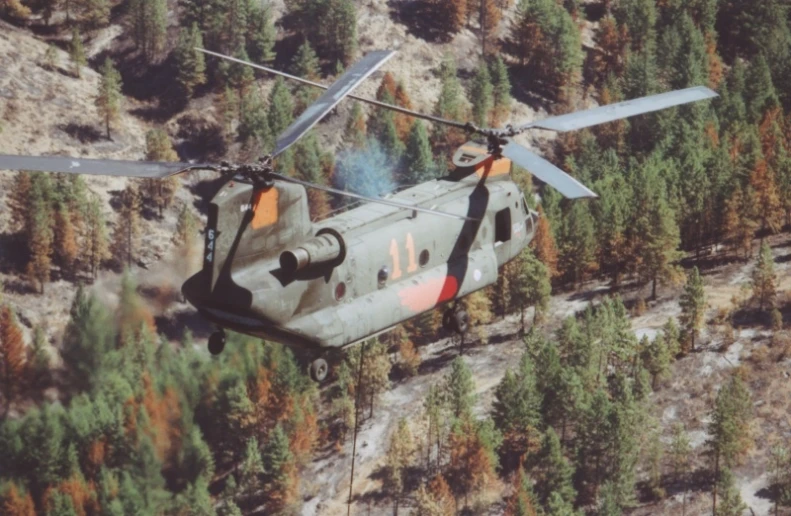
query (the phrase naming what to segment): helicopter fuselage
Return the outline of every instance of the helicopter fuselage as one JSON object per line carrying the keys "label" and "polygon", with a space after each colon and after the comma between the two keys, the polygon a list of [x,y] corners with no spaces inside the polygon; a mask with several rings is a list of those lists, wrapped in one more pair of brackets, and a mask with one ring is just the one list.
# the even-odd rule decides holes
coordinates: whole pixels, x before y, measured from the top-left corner
{"label": "helicopter fuselage", "polygon": [[[517,185],[510,178],[510,161],[489,159],[488,164],[403,190],[391,198],[467,218],[449,218],[376,204],[365,204],[313,224],[307,218],[306,194],[302,186],[281,184],[269,190],[256,192],[252,184],[235,181],[224,186],[212,201],[207,229],[204,269],[184,283],[184,296],[208,319],[222,327],[292,346],[317,351],[332,348],[341,348],[387,330],[422,313],[495,283],[499,267],[519,254],[532,238],[537,215],[529,210]],[[283,258],[285,254],[300,256],[300,268]]]}

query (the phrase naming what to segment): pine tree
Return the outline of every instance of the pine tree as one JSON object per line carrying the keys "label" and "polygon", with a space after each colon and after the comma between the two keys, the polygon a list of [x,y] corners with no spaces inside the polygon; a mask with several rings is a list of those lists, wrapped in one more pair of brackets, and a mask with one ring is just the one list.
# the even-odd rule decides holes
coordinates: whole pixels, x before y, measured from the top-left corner
{"label": "pine tree", "polygon": [[74,66],[76,78],[81,78],[81,70],[87,63],[81,36],[77,28],[75,26],[72,31],[72,38],[70,44],[70,58]]}
{"label": "pine tree", "polygon": [[105,367],[112,362],[111,352],[115,347],[115,328],[105,307],[95,297],[86,295],[83,289],[79,287],[72,304],[70,312],[70,320],[66,328],[61,351],[61,355],[66,366],[70,379],[76,387],[82,390],[87,390],[96,385],[98,381],[106,371]]}
{"label": "pine tree", "polygon": [[41,388],[49,383],[50,368],[51,356],[46,336],[43,329],[37,325],[34,329],[33,341],[28,353],[27,362],[29,366],[31,385],[36,388]]}
{"label": "pine tree", "polygon": [[290,125],[293,120],[293,103],[291,95],[282,79],[278,77],[275,82],[271,91],[269,101],[270,108],[268,115],[269,128],[272,134],[279,135]]}
{"label": "pine tree", "polygon": [[197,221],[192,211],[188,205],[185,205],[180,212],[177,220],[176,229],[172,241],[174,245],[181,249],[185,253],[187,257],[193,259],[199,256],[199,252],[195,252],[198,242],[197,234],[198,230]]}
{"label": "pine tree", "polygon": [[506,516],[536,516],[538,513],[536,509],[536,502],[530,479],[521,466],[518,471],[513,475],[513,485],[512,492],[508,500],[505,512]]}
{"label": "pine tree", "polygon": [[5,486],[0,485],[0,497],[2,512],[8,516],[35,516],[36,514],[34,502],[29,492],[19,488],[14,482],[9,485]]}
{"label": "pine tree", "polygon": [[264,465],[264,485],[267,493],[274,501],[276,507],[283,507],[293,498],[296,488],[296,479],[294,469],[293,457],[289,448],[289,440],[281,425],[277,425],[272,432],[261,453]]}
{"label": "pine tree", "polygon": [[510,93],[511,87],[508,70],[502,58],[498,55],[491,64],[491,81],[493,88],[493,104],[492,125],[497,126],[506,121],[509,117],[511,104],[511,97]]}
{"label": "pine tree", "polygon": [[475,383],[470,368],[461,357],[457,357],[451,364],[451,370],[446,377],[445,384],[445,390],[447,394],[450,411],[456,419],[471,413],[476,398],[475,393]]}
{"label": "pine tree", "polygon": [[474,77],[470,91],[470,96],[472,99],[473,109],[472,113],[474,122],[480,127],[486,127],[489,123],[489,115],[492,109],[494,100],[493,95],[493,88],[488,68],[484,62],[480,62],[478,66]]}
{"label": "pine tree", "polygon": [[715,507],[715,514],[718,516],[741,516],[747,510],[747,506],[742,501],[739,488],[735,484],[735,480],[734,476],[728,468],[724,468],[721,472],[720,477],[717,481],[717,490],[721,495],[721,501],[719,507]]}
{"label": "pine tree", "polygon": [[572,279],[574,285],[581,286],[587,275],[595,266],[596,244],[593,222],[588,206],[583,203],[574,203],[568,216],[564,221],[563,236],[561,243],[561,256],[560,260],[563,273]]}
{"label": "pine tree", "polygon": [[264,473],[264,466],[258,444],[258,441],[254,436],[247,442],[240,469],[240,478],[238,486],[238,496],[243,497],[253,497],[259,489],[261,481],[261,477]]}
{"label": "pine tree", "polygon": [[[395,113],[394,120],[399,138],[402,142],[407,142],[413,126],[413,123],[417,121],[405,114],[399,113]],[[412,103],[407,92],[407,89],[402,81],[398,81],[394,92],[393,97],[396,105],[403,108],[411,110],[413,109]]]}
{"label": "pine tree", "polygon": [[416,511],[419,516],[454,516],[456,513],[456,503],[446,480],[440,473],[429,482],[427,487],[424,483],[418,490],[416,498]]}
{"label": "pine tree", "polygon": [[403,496],[405,470],[410,466],[415,449],[410,429],[406,419],[401,418],[396,429],[392,436],[385,460],[387,466],[386,481],[386,487],[390,494],[393,500],[394,510],[394,514],[397,515],[401,497]]}
{"label": "pine tree", "polygon": [[761,54],[750,63],[745,82],[744,98],[747,105],[747,115],[749,120],[754,123],[760,122],[763,118],[765,113],[779,105],[779,99],[773,81],[769,63],[764,55]]}
{"label": "pine tree", "polygon": [[535,255],[546,267],[551,279],[558,275],[558,253],[551,227],[548,218],[544,215],[543,208],[539,205],[538,210],[539,218],[536,226],[535,233],[530,245]]}
{"label": "pine tree", "polygon": [[757,262],[752,274],[752,282],[753,298],[758,301],[759,310],[763,312],[765,308],[773,308],[776,295],[776,278],[774,270],[774,258],[770,247],[766,243],[762,243]]}
{"label": "pine tree", "polygon": [[328,10],[326,20],[319,25],[325,30],[328,45],[326,51],[331,61],[340,61],[346,67],[350,66],[357,51],[357,15],[355,5],[352,0],[327,0]]}
{"label": "pine tree", "polygon": [[[143,183],[143,195],[147,200],[151,200],[157,209],[161,220],[165,208],[169,207],[175,196],[179,183],[178,177],[172,176],[164,178],[156,178],[146,179]],[[152,129],[146,135],[146,160],[151,161],[176,162],[178,158],[167,133],[161,129]]]}
{"label": "pine tree", "polygon": [[55,219],[58,230],[55,234],[55,253],[60,264],[62,276],[68,278],[73,278],[76,272],[76,263],[79,257],[79,250],[75,228],[71,221],[71,217],[68,211],[65,207],[61,207],[56,214]]}
{"label": "pine tree", "polygon": [[697,268],[695,266],[688,276],[686,285],[680,299],[680,303],[682,311],[680,318],[681,326],[685,334],[682,345],[683,352],[695,351],[695,339],[704,321],[706,305],[706,298],[703,286],[703,281]]}
{"label": "pine tree", "polygon": [[194,21],[188,30],[181,29],[177,46],[174,51],[174,55],[176,67],[176,79],[182,91],[183,99],[186,104],[192,96],[195,88],[206,83],[206,67],[204,54],[196,49],[204,46],[201,32]]}
{"label": "pine tree", "polygon": [[164,47],[167,33],[167,5],[166,0],[132,0],[130,7],[132,19],[132,31],[137,49],[141,51],[146,60],[151,64]]}
{"label": "pine tree", "polygon": [[100,202],[94,195],[89,202],[87,207],[86,228],[87,247],[86,252],[91,274],[94,279],[97,277],[99,267],[106,260],[110,258],[109,247],[106,224]]}
{"label": "pine tree", "polygon": [[415,185],[428,181],[434,177],[436,169],[433,159],[426,129],[422,121],[418,120],[413,125],[409,135],[409,138],[404,156],[404,161],[405,175],[404,180],[405,184]]}
{"label": "pine tree", "polygon": [[[229,64],[227,79],[231,86],[236,89],[239,101],[239,116],[241,119],[245,112],[246,107],[244,102],[252,90],[255,80],[255,76],[252,67],[236,62]],[[242,61],[249,61],[249,58],[244,48],[242,46],[235,52],[234,57]],[[293,105],[289,104],[289,106],[293,112]]]}
{"label": "pine tree", "polygon": [[44,63],[45,67],[49,70],[54,70],[58,67],[59,61],[59,56],[56,48],[53,44],[49,44],[45,52],[44,57]]}
{"label": "pine tree", "polygon": [[[317,81],[320,77],[319,62],[318,57],[308,41],[306,40],[299,48],[292,61],[291,68],[291,73],[296,76],[311,81]],[[314,101],[319,95],[315,88],[305,85],[298,87],[296,97],[296,107],[297,111],[302,111]]]}
{"label": "pine tree", "polygon": [[346,145],[353,149],[360,149],[365,145],[367,128],[363,111],[359,102],[354,102],[350,116],[348,121],[343,139]]}
{"label": "pine tree", "polygon": [[644,366],[652,376],[652,387],[655,391],[657,381],[665,377],[669,372],[670,364],[672,356],[663,335],[659,333],[649,344],[644,336],[645,341],[643,347],[643,362]]}
{"label": "pine tree", "polygon": [[127,267],[131,267],[138,244],[140,233],[139,213],[140,199],[139,191],[134,183],[129,183],[121,195],[120,201],[121,201],[113,234],[111,249],[111,254],[119,264]]}
{"label": "pine tree", "polygon": [[89,28],[95,29],[109,25],[110,11],[111,6],[107,0],[80,0],[79,5],[81,13],[81,20],[83,25]]}
{"label": "pine tree", "polygon": [[[486,56],[496,52],[495,44],[496,40],[495,34],[499,25],[502,15],[498,0],[477,0],[473,3],[468,0],[468,8],[475,3],[479,4],[478,13],[480,31],[479,34],[479,40],[481,41],[482,55]],[[495,42],[490,41],[495,39]]]}
{"label": "pine tree", "polygon": [[247,50],[250,57],[253,62],[266,65],[274,61],[275,55],[274,49],[277,35],[271,10],[271,6],[268,4],[252,5],[249,15],[250,27],[247,36]]}
{"label": "pine tree", "polygon": [[759,228],[763,239],[764,231],[769,230],[774,233],[778,230],[781,224],[782,208],[780,201],[774,172],[764,159],[760,159],[756,164],[750,178],[750,183],[755,193],[755,208],[756,214],[760,222]]}
{"label": "pine tree", "polygon": [[122,99],[121,90],[122,84],[120,75],[113,65],[112,60],[108,57],[105,61],[101,71],[102,76],[97,96],[95,100],[95,104],[105,124],[107,137],[108,141],[112,139],[110,133],[111,123],[117,121],[120,115],[121,103]]}
{"label": "pine tree", "polygon": [[39,293],[44,294],[44,285],[50,281],[50,269],[54,243],[54,233],[52,227],[52,212],[48,204],[47,179],[40,181],[34,181],[31,191],[30,200],[32,208],[28,216],[27,229],[28,246],[30,251],[30,260],[27,265],[27,275],[31,282],[39,286]]}
{"label": "pine tree", "polygon": [[2,417],[6,416],[11,405],[22,391],[27,379],[27,366],[25,358],[25,345],[21,330],[18,325],[15,315],[9,306],[3,305],[0,309],[0,387],[3,395],[5,407],[2,411]]}
{"label": "pine tree", "polygon": [[717,513],[717,497],[720,486],[719,481],[726,475],[721,475],[723,467],[727,468],[736,464],[738,459],[750,445],[750,432],[749,428],[752,410],[752,404],[749,391],[740,378],[734,375],[727,383],[723,385],[717,395],[713,409],[710,415],[711,419],[708,430],[710,437],[706,444],[714,463],[713,467],[715,483],[713,497],[714,512]]}
{"label": "pine tree", "polygon": [[551,289],[549,273],[545,265],[537,259],[532,250],[528,249],[521,253],[516,264],[517,270],[509,283],[510,299],[520,307],[520,318],[523,332],[525,331],[524,322],[525,307],[534,306],[533,324],[535,325],[541,319],[542,315],[548,308],[551,294]]}

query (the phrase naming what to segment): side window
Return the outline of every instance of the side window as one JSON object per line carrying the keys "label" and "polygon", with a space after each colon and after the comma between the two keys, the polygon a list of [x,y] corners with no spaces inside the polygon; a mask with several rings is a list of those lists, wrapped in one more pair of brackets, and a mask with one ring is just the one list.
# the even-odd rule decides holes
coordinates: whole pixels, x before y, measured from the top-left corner
{"label": "side window", "polygon": [[511,238],[511,215],[510,208],[505,208],[505,209],[498,211],[495,218],[495,242],[508,242]]}

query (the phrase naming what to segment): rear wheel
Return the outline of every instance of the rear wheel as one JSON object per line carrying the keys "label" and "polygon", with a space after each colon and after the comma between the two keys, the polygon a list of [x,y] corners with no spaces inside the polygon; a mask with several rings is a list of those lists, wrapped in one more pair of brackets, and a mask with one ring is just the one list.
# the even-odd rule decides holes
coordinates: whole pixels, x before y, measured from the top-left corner
{"label": "rear wheel", "polygon": [[317,382],[321,382],[325,380],[327,376],[329,371],[329,367],[327,361],[322,358],[317,358],[310,363],[309,370],[310,377]]}
{"label": "rear wheel", "polygon": [[453,330],[460,334],[464,334],[468,330],[469,324],[469,316],[467,312],[463,310],[457,310],[453,315],[452,322],[453,326]]}
{"label": "rear wheel", "polygon": [[226,337],[224,331],[218,331],[213,333],[209,338],[208,344],[208,348],[209,352],[213,355],[219,355],[224,349],[226,341]]}

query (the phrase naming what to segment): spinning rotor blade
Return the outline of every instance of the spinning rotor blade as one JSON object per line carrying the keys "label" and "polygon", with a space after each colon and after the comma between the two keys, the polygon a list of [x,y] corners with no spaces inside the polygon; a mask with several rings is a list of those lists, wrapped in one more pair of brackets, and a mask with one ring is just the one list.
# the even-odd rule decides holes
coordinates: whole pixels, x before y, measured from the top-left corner
{"label": "spinning rotor blade", "polygon": [[137,177],[144,178],[162,178],[193,169],[214,169],[213,165],[201,164],[116,160],[92,159],[52,156],[34,156],[0,155],[0,169],[19,170],[113,176]]}
{"label": "spinning rotor blade", "polygon": [[[432,122],[450,126],[465,130],[475,131],[476,128],[470,124],[444,119],[440,117],[429,115],[372,99],[349,94],[348,97],[366,103]],[[204,49],[196,47],[196,50],[223,59],[245,65],[302,83],[303,84],[326,90],[328,86],[267,67],[247,61]]]}
{"label": "spinning rotor blade", "polygon": [[519,132],[532,128],[536,128],[564,132],[575,130],[626,118],[637,115],[656,111],[684,104],[717,97],[719,95],[708,88],[700,86],[640,98],[603,106],[583,111],[552,117],[520,126],[514,129]]}
{"label": "spinning rotor blade", "polygon": [[351,198],[400,208],[410,210],[456,219],[473,221],[477,219],[416,206],[407,203],[380,198],[372,197],[336,189],[315,184],[275,173],[271,173],[272,177],[276,178],[283,181],[301,185],[307,188],[311,188]]}
{"label": "spinning rotor blade", "polygon": [[526,169],[537,178],[559,191],[564,197],[573,199],[580,198],[594,198],[599,197],[584,185],[545,159],[530,151],[522,145],[509,141],[501,150],[503,156],[508,158],[518,165]]}
{"label": "spinning rotor blade", "polygon": [[272,157],[276,157],[297,141],[320,120],[325,116],[346,96],[363,81],[394,55],[395,51],[374,51],[368,53],[364,58],[357,62],[339,78],[286,129],[278,138]]}

